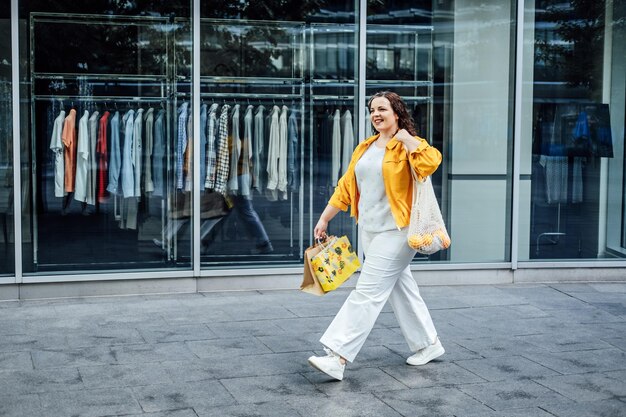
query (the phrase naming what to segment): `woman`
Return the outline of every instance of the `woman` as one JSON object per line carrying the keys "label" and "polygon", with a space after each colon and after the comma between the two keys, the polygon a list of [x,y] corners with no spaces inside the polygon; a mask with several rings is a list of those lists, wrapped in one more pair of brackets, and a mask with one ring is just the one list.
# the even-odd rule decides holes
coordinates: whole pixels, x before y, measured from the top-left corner
{"label": "woman", "polygon": [[403,334],[411,350],[416,353],[407,359],[408,365],[423,365],[442,355],[445,351],[439,340],[430,315],[411,273],[409,265],[416,252],[407,244],[407,231],[412,203],[412,168],[421,180],[432,174],[441,162],[441,153],[416,135],[413,122],[400,95],[387,91],[374,94],[368,102],[372,124],[378,134],[357,145],[347,170],[341,179],[314,229],[315,239],[325,238],[329,221],[340,211],[351,207],[351,215],[358,220],[365,261],[356,286],[320,340],[328,356],[309,358],[309,364],[337,380],[342,380],[346,362],[352,362],[364,343],[385,303],[389,299]]}

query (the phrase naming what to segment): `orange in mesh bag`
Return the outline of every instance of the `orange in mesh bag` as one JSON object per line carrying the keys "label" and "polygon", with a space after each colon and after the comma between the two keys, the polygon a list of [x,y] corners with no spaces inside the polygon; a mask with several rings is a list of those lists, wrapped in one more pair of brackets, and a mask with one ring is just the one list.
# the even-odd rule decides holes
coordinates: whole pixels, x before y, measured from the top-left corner
{"label": "orange in mesh bag", "polygon": [[412,168],[411,170],[414,179],[413,188],[413,200],[410,221],[407,238],[409,246],[422,254],[429,255],[449,247],[451,243],[451,241],[442,218],[441,212],[435,195],[430,176],[426,178],[423,182],[418,179]]}

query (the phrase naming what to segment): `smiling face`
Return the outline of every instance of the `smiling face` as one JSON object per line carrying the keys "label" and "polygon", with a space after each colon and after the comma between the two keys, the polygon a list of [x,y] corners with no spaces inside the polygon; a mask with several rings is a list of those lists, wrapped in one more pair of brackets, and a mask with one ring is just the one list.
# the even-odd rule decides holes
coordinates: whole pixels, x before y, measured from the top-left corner
{"label": "smiling face", "polygon": [[375,97],[370,104],[370,119],[375,129],[380,133],[384,135],[394,134],[398,129],[398,115],[393,110],[390,101],[384,97]]}

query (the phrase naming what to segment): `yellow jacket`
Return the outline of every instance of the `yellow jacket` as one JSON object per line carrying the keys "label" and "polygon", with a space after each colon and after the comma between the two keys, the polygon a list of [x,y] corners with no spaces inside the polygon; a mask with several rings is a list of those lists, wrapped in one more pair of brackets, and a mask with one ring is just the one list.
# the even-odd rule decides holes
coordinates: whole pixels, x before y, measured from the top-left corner
{"label": "yellow jacket", "polygon": [[[423,179],[433,173],[441,163],[442,157],[440,152],[435,148],[429,145],[426,140],[416,136],[415,139],[420,142],[417,149],[408,155],[404,144],[393,137],[387,144],[383,161],[382,176],[391,211],[398,228],[407,227],[409,223],[413,194],[413,181],[410,169],[413,168],[417,174],[418,178]],[[359,192],[355,175],[355,165],[360,158],[368,148],[379,136],[375,135],[360,143],[353,152],[351,160],[345,173],[339,180],[334,192],[329,201],[330,205],[345,212],[350,205],[351,207],[350,215],[358,220],[358,212]]]}

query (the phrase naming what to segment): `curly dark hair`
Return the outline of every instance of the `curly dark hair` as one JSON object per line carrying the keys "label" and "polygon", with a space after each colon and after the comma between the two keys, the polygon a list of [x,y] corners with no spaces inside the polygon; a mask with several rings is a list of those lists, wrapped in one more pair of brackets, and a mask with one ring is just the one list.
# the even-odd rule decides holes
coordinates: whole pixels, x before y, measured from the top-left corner
{"label": "curly dark hair", "polygon": [[400,129],[406,129],[412,136],[417,136],[417,134],[413,119],[409,113],[406,105],[402,99],[398,94],[391,91],[379,91],[371,96],[371,97],[368,101],[368,110],[370,107],[373,99],[381,97],[388,99],[394,112],[398,117],[398,125]]}

